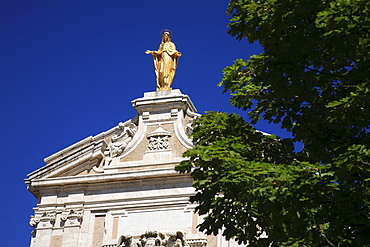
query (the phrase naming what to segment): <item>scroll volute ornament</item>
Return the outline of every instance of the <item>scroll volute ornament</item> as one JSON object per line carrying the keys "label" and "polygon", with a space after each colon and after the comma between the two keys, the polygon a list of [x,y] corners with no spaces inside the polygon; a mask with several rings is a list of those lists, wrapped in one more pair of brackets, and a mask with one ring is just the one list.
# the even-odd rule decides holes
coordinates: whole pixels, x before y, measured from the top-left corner
{"label": "scroll volute ornament", "polygon": [[30,223],[29,221],[30,226],[35,227],[37,226],[41,228],[50,227],[54,225],[56,218],[56,213],[55,211],[52,211],[48,212],[44,212],[40,215],[35,216],[31,216]]}
{"label": "scroll volute ornament", "polygon": [[83,209],[72,209],[62,213],[61,218],[62,221],[64,221],[64,226],[78,226],[81,224],[83,217]]}
{"label": "scroll volute ornament", "polygon": [[168,90],[172,90],[171,85],[173,81],[178,63],[178,59],[182,54],[176,50],[176,46],[171,40],[171,32],[168,30],[163,30],[162,37],[162,41],[159,47],[158,51],[154,51],[146,50],[145,53],[148,54],[152,54],[154,61],[154,65],[156,77],[156,91]]}

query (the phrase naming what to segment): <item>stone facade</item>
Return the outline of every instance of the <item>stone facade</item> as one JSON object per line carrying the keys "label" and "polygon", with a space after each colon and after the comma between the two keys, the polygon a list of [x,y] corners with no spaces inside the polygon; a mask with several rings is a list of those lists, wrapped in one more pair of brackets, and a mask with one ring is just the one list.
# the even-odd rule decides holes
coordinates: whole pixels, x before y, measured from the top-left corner
{"label": "stone facade", "polygon": [[133,246],[138,247],[161,246],[173,247],[194,246],[226,246],[226,242],[219,236],[206,236],[195,228],[202,219],[194,212],[195,205],[189,204],[188,199],[194,192],[191,177],[174,172],[174,166],[180,162],[182,153],[193,145],[187,134],[191,133],[191,122],[199,115],[189,97],[177,90],[144,93],[144,97],[132,101],[133,106],[137,112],[137,116],[107,131],[85,139],[45,159],[45,166],[29,174],[26,183],[30,192],[39,200],[29,224],[34,228],[30,247],[100,247]]}

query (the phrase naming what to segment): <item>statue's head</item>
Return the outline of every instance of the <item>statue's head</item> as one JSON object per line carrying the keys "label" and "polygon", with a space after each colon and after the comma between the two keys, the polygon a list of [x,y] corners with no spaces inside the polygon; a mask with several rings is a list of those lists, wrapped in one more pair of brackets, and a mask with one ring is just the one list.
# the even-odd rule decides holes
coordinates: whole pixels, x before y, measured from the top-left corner
{"label": "statue's head", "polygon": [[161,31],[162,40],[163,44],[165,42],[170,42],[171,40],[171,36],[172,32],[169,30],[166,29]]}
{"label": "statue's head", "polygon": [[162,37],[163,42],[169,42],[170,40],[170,36],[169,32],[165,32],[163,35],[163,39]]}

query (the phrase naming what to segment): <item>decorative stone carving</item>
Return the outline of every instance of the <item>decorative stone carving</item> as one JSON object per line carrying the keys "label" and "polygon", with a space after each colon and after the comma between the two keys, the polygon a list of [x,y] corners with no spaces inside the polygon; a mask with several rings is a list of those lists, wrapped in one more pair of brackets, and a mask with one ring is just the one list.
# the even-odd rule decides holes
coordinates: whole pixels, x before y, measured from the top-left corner
{"label": "decorative stone carving", "polygon": [[71,209],[71,210],[63,212],[61,216],[61,220],[65,222],[64,225],[65,226],[78,226],[81,224],[83,217],[83,209]]}
{"label": "decorative stone carving", "polygon": [[207,241],[206,238],[197,238],[193,239],[188,239],[187,241],[187,245],[188,243],[189,247],[204,247],[207,245]]}
{"label": "decorative stone carving", "polygon": [[131,235],[122,235],[119,239],[116,247],[157,247],[155,246],[162,247],[189,247],[186,241],[184,233],[179,231],[169,234],[164,234],[160,232],[154,231],[148,231],[141,235],[140,239],[136,241],[133,239]]}
{"label": "decorative stone carving", "polygon": [[113,135],[111,139],[111,143],[109,145],[105,154],[107,158],[108,162],[111,162],[113,158],[120,156],[123,152],[127,146],[130,141],[131,141],[137,130],[137,126],[133,123],[131,123],[127,125],[120,123],[117,130],[115,135]]}
{"label": "decorative stone carving", "polygon": [[191,135],[193,132],[193,128],[192,124],[194,120],[195,119],[189,119],[189,120],[186,125],[186,130],[185,132],[187,136]]}
{"label": "decorative stone carving", "polygon": [[56,212],[54,211],[50,211],[46,212],[43,212],[41,215],[31,216],[30,223],[29,221],[30,226],[35,227],[42,228],[46,228],[53,227],[56,217]]}
{"label": "decorative stone carving", "polygon": [[171,133],[165,130],[161,127],[158,127],[158,128],[147,136],[147,138],[149,141],[148,150],[152,151],[169,150],[170,150],[169,139],[172,135]]}
{"label": "decorative stone carving", "polygon": [[119,239],[117,245],[117,247],[133,247],[134,245],[133,240],[131,235],[122,235]]}
{"label": "decorative stone carving", "polygon": [[156,231],[148,231],[144,233],[146,234],[142,234],[137,245],[139,247],[150,247],[159,246],[163,246],[163,240],[165,239],[165,235],[161,233],[157,233]]}
{"label": "decorative stone carving", "polygon": [[167,242],[167,247],[188,247],[188,245],[185,238],[185,234],[182,232],[178,231],[178,232],[170,234],[169,235]]}

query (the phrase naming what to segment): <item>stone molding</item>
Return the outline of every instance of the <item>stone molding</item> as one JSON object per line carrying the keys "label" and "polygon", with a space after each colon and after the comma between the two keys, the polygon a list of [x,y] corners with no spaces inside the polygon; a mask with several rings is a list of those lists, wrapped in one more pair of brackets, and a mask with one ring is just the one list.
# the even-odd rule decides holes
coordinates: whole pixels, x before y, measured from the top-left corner
{"label": "stone molding", "polygon": [[152,92],[148,92],[144,93],[144,97],[132,101],[132,105],[139,114],[140,116],[144,112],[148,112],[150,113],[158,111],[171,113],[172,109],[182,109],[185,113],[188,108],[191,112],[196,112],[196,109],[193,104],[188,95],[183,95],[179,89],[175,89],[171,90]]}
{"label": "stone molding", "polygon": [[192,133],[192,129],[191,124],[193,120],[193,118],[200,116],[200,114],[198,114],[194,113],[189,116],[193,117],[187,123],[185,127],[185,130],[181,122],[183,120],[179,118],[178,118],[176,123],[174,126],[175,135],[182,145],[187,148],[191,148],[195,146],[194,145],[192,141],[189,137],[189,134]]}
{"label": "stone molding", "polygon": [[70,169],[75,166],[85,161],[99,157],[103,157],[104,155],[103,153],[107,146],[106,142],[103,140],[98,140],[100,141],[90,143],[90,145],[85,146],[78,150],[67,155],[62,158],[51,163],[29,174],[28,175],[29,179],[26,179],[26,183],[31,180],[37,180],[52,177],[59,173],[64,169]]}
{"label": "stone molding", "polygon": [[207,243],[207,242],[206,238],[191,238],[193,239],[188,239],[187,241],[189,246],[192,247],[205,247]]}

